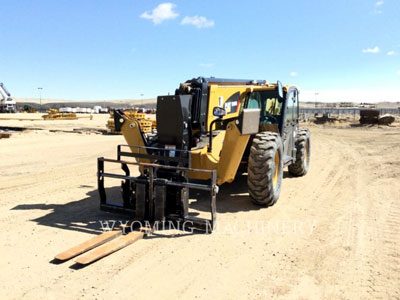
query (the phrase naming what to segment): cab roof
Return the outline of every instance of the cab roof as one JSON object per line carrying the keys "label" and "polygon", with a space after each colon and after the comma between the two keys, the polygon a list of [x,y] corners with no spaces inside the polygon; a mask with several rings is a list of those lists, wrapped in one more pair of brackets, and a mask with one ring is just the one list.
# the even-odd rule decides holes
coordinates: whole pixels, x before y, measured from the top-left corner
{"label": "cab roof", "polygon": [[[249,87],[262,88],[266,88],[273,89],[277,87],[278,83],[270,83],[266,80],[243,79],[229,79],[225,78],[207,77],[197,77],[199,78],[194,78],[185,82],[185,85],[189,84],[202,85],[200,84],[217,85],[223,86],[242,85],[248,85]],[[295,87],[298,91],[298,88],[294,85],[291,84],[283,86],[283,89],[286,93],[291,87]]]}

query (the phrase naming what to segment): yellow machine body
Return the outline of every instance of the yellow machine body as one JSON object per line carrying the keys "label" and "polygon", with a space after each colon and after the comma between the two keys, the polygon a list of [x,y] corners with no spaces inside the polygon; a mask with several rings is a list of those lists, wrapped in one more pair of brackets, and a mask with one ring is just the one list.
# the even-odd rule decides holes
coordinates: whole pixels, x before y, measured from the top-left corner
{"label": "yellow machine body", "polygon": [[[235,121],[239,116],[242,111],[245,100],[247,94],[254,91],[273,90],[277,89],[276,84],[267,84],[262,85],[256,84],[214,83],[209,83],[209,91],[206,128],[209,128],[212,121],[216,119],[213,113],[213,107],[221,107],[225,109],[226,115],[221,118],[226,119],[237,118],[229,123],[225,130],[220,130],[217,135],[212,138],[212,149],[209,153],[207,144],[201,148],[195,147],[190,150],[191,153],[190,168],[196,169],[217,170],[217,182],[219,185],[225,183],[231,183],[234,179],[251,135],[242,135]],[[146,146],[144,139],[146,131],[141,129],[141,123],[127,115],[126,115],[121,131],[125,138],[128,145],[142,146]],[[197,172],[189,172],[189,178],[203,180],[209,179],[209,173]],[[227,100],[239,92],[238,102],[235,106]],[[277,127],[271,126],[272,131],[276,131]],[[140,162],[151,162],[141,158]],[[130,148],[133,152],[139,150]],[[146,149],[140,149],[146,154]],[[284,88],[286,90],[288,86]]]}

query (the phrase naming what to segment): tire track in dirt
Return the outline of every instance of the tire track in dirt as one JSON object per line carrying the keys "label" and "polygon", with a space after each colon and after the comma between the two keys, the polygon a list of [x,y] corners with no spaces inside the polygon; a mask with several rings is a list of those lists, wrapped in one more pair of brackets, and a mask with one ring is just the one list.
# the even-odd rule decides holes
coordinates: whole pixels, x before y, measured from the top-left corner
{"label": "tire track in dirt", "polygon": [[[349,166],[352,170],[351,185],[348,187],[353,189],[353,196],[346,219],[348,224],[342,229],[346,232],[345,247],[350,250],[348,259],[356,262],[356,266],[353,270],[349,272],[349,280],[356,282],[358,289],[352,293],[355,297],[360,297],[364,299],[386,299],[391,296],[388,287],[390,284],[382,274],[382,270],[386,270],[385,263],[385,258],[382,252],[386,251],[387,247],[378,248],[377,245],[385,244],[383,231],[386,226],[387,217],[385,213],[389,211],[383,202],[377,200],[383,196],[379,184],[375,188],[375,183],[379,181],[379,177],[375,177],[375,173],[370,171],[380,167],[384,158],[377,153],[382,150],[370,144],[368,146],[352,142],[351,143],[352,148],[357,148],[357,153],[352,152],[352,159],[353,163]],[[371,167],[371,156],[375,157]],[[364,187],[369,186],[368,190]]]}

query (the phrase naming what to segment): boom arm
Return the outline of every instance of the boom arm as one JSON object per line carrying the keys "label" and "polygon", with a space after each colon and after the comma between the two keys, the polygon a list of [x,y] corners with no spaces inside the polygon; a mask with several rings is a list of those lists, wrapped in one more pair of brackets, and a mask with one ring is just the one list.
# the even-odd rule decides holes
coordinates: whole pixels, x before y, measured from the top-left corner
{"label": "boom arm", "polygon": [[11,96],[10,94],[5,87],[3,83],[0,83],[0,94],[1,94],[3,99],[6,99]]}
{"label": "boom arm", "polygon": [[11,94],[8,92],[3,83],[0,83],[0,112],[16,112],[16,102],[11,98]]}

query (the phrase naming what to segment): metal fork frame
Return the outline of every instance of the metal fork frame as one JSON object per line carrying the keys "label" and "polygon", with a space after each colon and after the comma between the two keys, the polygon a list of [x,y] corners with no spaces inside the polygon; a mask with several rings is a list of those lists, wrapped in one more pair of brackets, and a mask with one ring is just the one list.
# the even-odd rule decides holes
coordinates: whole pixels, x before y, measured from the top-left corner
{"label": "metal fork frame", "polygon": [[[133,157],[138,159],[145,158],[143,159],[160,160],[166,163],[172,162],[179,163],[189,166],[190,164],[190,151],[186,150],[176,149],[170,149],[154,147],[146,146],[133,146],[125,144],[121,144],[117,146],[117,159],[120,160],[122,156],[129,157]],[[132,151],[132,149],[145,150],[146,152],[150,151],[153,152],[157,151],[161,152],[161,151],[165,152],[174,151],[180,154],[179,157],[173,157],[151,153],[136,153]],[[123,147],[130,148],[129,152],[125,151],[121,151]],[[186,157],[182,155],[186,153]]]}
{"label": "metal fork frame", "polygon": [[[186,167],[165,165],[154,163],[146,163],[121,160],[121,157],[124,156],[154,160],[161,160],[167,162],[187,162],[189,158],[175,157],[171,157],[149,154],[144,154],[120,151],[122,147],[139,148],[157,150],[169,150],[160,148],[123,145],[118,145],[118,150],[117,159],[110,159],[102,157],[98,157],[98,170],[97,174],[98,182],[98,188],[100,196],[100,206],[101,210],[132,216],[136,215],[136,211],[119,204],[107,202],[104,181],[105,177],[125,180],[125,183],[136,182],[134,183],[148,184],[149,218],[152,219],[147,221],[159,221],[154,218],[152,207],[155,202],[155,185],[160,184],[167,186],[172,186],[181,187],[187,189],[194,189],[208,191],[210,192],[210,209],[211,219],[205,219],[194,217],[188,215],[180,216],[176,214],[167,215],[165,218],[172,221],[190,222],[194,225],[193,227],[211,232],[214,229],[216,220],[216,195],[218,191],[217,180],[217,174],[215,170],[194,169]],[[186,175],[190,172],[210,173],[210,185],[186,182],[181,182],[163,179],[158,179],[156,176],[158,169],[179,171]],[[104,170],[104,162],[121,164],[121,168],[125,171],[125,175],[106,173]],[[128,165],[132,165],[144,168],[147,172],[147,178],[130,176]],[[134,219],[140,221],[145,221],[147,220],[141,220],[135,217]],[[187,150],[173,150],[182,152]]]}

